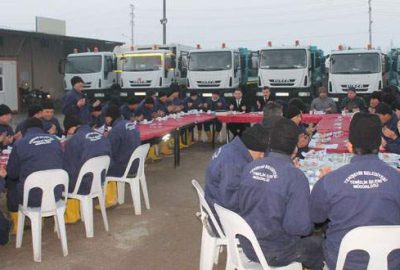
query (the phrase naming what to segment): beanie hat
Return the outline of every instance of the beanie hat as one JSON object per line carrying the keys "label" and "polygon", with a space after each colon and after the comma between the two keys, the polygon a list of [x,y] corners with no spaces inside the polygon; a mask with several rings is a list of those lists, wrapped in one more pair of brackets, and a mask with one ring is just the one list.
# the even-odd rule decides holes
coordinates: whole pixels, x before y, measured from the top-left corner
{"label": "beanie hat", "polygon": [[33,128],[39,128],[43,129],[42,121],[39,119],[35,117],[31,117],[26,120],[26,124],[25,125],[26,129]]}
{"label": "beanie hat", "polygon": [[241,139],[242,141],[249,150],[260,152],[264,152],[267,151],[269,138],[267,130],[261,125],[257,124],[247,129],[243,132]]}
{"label": "beanie hat", "polygon": [[71,85],[73,86],[78,83],[84,83],[84,82],[82,78],[78,76],[73,76],[75,77],[72,77],[71,81]]}
{"label": "beanie hat", "polygon": [[300,110],[297,106],[291,105],[289,105],[285,111],[284,113],[284,117],[288,118],[286,119],[291,119],[296,116],[301,115],[301,111]]}
{"label": "beanie hat", "polygon": [[294,122],[286,118],[282,118],[276,122],[275,126],[272,130],[270,137],[270,148],[272,151],[281,152],[290,155],[294,152],[298,142],[298,138],[300,133],[299,129]]}
{"label": "beanie hat", "polygon": [[5,104],[1,104],[0,107],[0,116],[6,115],[7,114],[11,114],[12,112],[10,108],[6,105]]}
{"label": "beanie hat", "polygon": [[378,150],[381,144],[381,123],[378,116],[374,114],[360,112],[354,115],[350,124],[349,135],[349,140],[353,147],[354,148],[361,148],[367,152],[371,152],[375,150]]}
{"label": "beanie hat", "polygon": [[75,115],[70,114],[65,116],[63,123],[65,131],[68,132],[69,129],[73,127],[78,126],[82,124],[82,122],[79,117]]}
{"label": "beanie hat", "polygon": [[29,107],[28,112],[28,117],[32,117],[36,114],[42,111],[44,109],[41,106],[37,105],[33,105]]}
{"label": "beanie hat", "polygon": [[159,98],[167,96],[167,93],[163,91],[161,92],[159,92],[158,95]]}
{"label": "beanie hat", "polygon": [[106,117],[110,117],[114,120],[115,120],[120,117],[121,117],[121,114],[118,106],[112,105],[110,105],[107,109],[105,115]]}
{"label": "beanie hat", "polygon": [[138,102],[137,98],[133,96],[134,97],[130,97],[128,100],[128,105],[133,105],[138,103]]}
{"label": "beanie hat", "polygon": [[392,110],[390,106],[385,103],[381,103],[383,102],[379,103],[375,110],[375,113],[378,114],[383,114],[381,115],[389,114],[391,115],[392,114]]}
{"label": "beanie hat", "polygon": [[54,105],[51,101],[47,101],[42,104],[42,109],[54,109]]}

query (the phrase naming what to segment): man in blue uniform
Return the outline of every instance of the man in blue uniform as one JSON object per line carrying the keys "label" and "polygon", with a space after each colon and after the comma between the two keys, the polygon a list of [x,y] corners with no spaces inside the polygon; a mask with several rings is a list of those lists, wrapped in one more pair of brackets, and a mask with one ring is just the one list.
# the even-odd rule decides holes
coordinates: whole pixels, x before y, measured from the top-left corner
{"label": "man in blue uniform", "polygon": [[268,147],[268,140],[269,136],[265,130],[261,125],[258,124],[246,130],[241,138],[239,137],[234,138],[231,142],[221,147],[214,153],[206,171],[205,182],[205,197],[215,215],[214,204],[216,203],[233,211],[237,212],[239,208],[237,193],[241,180],[241,175],[244,167],[252,161],[263,157]]}
{"label": "man in blue uniform", "polygon": [[[0,145],[0,149],[4,149],[8,147],[6,146],[12,145],[12,144],[14,140],[14,132],[11,126],[12,116],[12,112],[10,108],[6,105],[1,103],[0,108],[0,134],[1,140]],[[22,136],[15,136],[19,138]]]}
{"label": "man in blue uniform", "polygon": [[[68,189],[71,194],[75,189],[76,184],[81,168],[86,161],[92,158],[105,155],[111,156],[111,147],[109,141],[99,133],[95,131],[88,125],[83,125],[78,117],[74,115],[67,115],[64,120],[64,127],[67,134],[72,135],[66,142],[64,146],[64,169],[68,172],[69,178],[69,184]],[[79,200],[68,199],[65,217],[65,223],[76,223],[80,218]],[[92,179],[92,175],[86,175],[82,180],[78,193],[81,195],[86,195],[90,193]],[[106,179],[102,179],[103,183]]]}
{"label": "man in blue uniform", "polygon": [[[7,166],[7,189],[8,187],[7,200],[8,209],[15,225],[17,224],[18,210],[18,204],[22,204],[23,200],[23,193],[24,183],[27,177],[32,173],[37,171],[53,169],[63,169],[63,156],[60,142],[56,137],[48,134],[43,131],[41,120],[33,117],[28,120],[26,124],[27,131],[24,137],[20,140],[16,141],[11,152]],[[29,195],[28,206],[37,207],[41,205],[41,191],[37,190],[32,190]],[[55,189],[55,198],[57,202],[60,199],[63,191],[61,187]],[[16,232],[16,225],[13,230]]]}
{"label": "man in blue uniform", "polygon": [[143,116],[138,114],[138,111],[139,103],[136,97],[130,97],[127,103],[121,106],[120,111],[124,119],[132,121],[132,122],[137,121],[141,121]]}
{"label": "man in blue uniform", "polygon": [[[192,90],[189,97],[185,98],[184,102],[183,100],[184,111],[187,112],[191,110],[196,110],[201,111],[203,108],[203,101],[201,97],[199,97],[198,93],[194,90]],[[197,124],[198,137],[197,138],[198,141],[201,141],[203,126],[202,122],[201,124]],[[193,133],[194,128],[190,128],[190,133]]]}
{"label": "man in blue uniform", "polygon": [[[207,100],[205,104],[202,106],[204,106],[204,110],[209,111],[207,110],[214,111],[225,111],[227,110],[227,106],[226,102],[224,98],[220,97],[220,93],[218,90],[214,91],[213,92],[211,98]],[[205,124],[204,122],[204,129],[206,132],[209,144],[212,140],[212,135],[210,129],[211,124],[210,122],[206,122]],[[221,129],[222,131],[222,123],[217,120],[215,120],[216,139],[218,139],[220,135]]]}
{"label": "man in blue uniform", "polygon": [[158,112],[159,116],[164,116],[172,112],[173,112],[173,106],[170,106],[172,105],[168,103],[168,94],[163,91],[161,92],[159,92],[157,100],[155,106],[156,111]]}
{"label": "man in blue uniform", "polygon": [[[11,222],[5,217],[1,211],[0,212],[0,245],[6,245],[9,241],[9,237],[11,226]],[[6,177],[6,171],[4,168],[0,168],[0,193],[3,193],[5,190],[5,182],[4,177]]]}
{"label": "man in blue uniform", "polygon": [[103,113],[103,109],[101,105],[99,105],[95,107],[94,106],[91,112],[91,116],[89,124],[90,127],[94,129],[98,129],[102,128],[105,124],[105,118]]}
{"label": "man in blue uniform", "polygon": [[172,89],[169,95],[169,104],[173,113],[181,112],[184,108],[183,100],[179,98],[179,89],[174,88],[176,89]]}
{"label": "man in blue uniform", "polygon": [[41,117],[44,131],[45,131],[50,134],[55,135],[59,137],[62,137],[63,133],[63,131],[58,120],[54,115],[55,110],[54,107],[53,103],[49,101],[50,102],[45,102],[42,107],[42,115]]}
{"label": "man in blue uniform", "polygon": [[[239,207],[239,213],[247,222],[253,230],[269,265],[275,267],[285,266],[293,262],[300,262],[312,269],[323,269],[323,257],[321,245],[322,239],[315,237],[303,237],[311,234],[313,227],[309,213],[309,196],[310,190],[308,181],[304,173],[293,165],[292,159],[296,154],[296,149],[299,133],[298,127],[290,120],[281,118],[276,124],[270,137],[270,151],[266,157],[254,161],[244,168],[240,187],[238,191]],[[256,262],[257,257],[250,243],[245,239],[240,238],[240,242],[247,257]]]}
{"label": "man in blue uniform", "polygon": [[[113,127],[112,128],[108,135],[111,146],[111,163],[107,175],[111,177],[121,177],[124,173],[132,154],[141,143],[140,134],[134,123],[127,120],[122,119],[119,109],[117,106],[110,105],[106,112],[106,124]],[[108,207],[116,204],[116,188],[115,182],[111,182],[109,188],[108,186],[106,204]],[[138,168],[138,160],[136,160],[130,169],[130,174],[135,174]]]}
{"label": "man in blue uniform", "polygon": [[[314,223],[322,223],[329,219],[324,246],[324,255],[329,269],[335,269],[338,253],[342,238],[351,230],[357,227],[373,225],[400,225],[400,175],[398,171],[386,164],[377,157],[381,140],[381,125],[379,119],[376,115],[364,113],[356,113],[351,121],[349,133],[349,150],[355,154],[350,163],[328,174],[318,181],[313,188],[310,201],[311,217]],[[360,252],[354,255],[350,254],[346,260],[345,269],[365,269],[369,257]],[[389,269],[400,269],[400,253],[389,255]]]}
{"label": "man in blue uniform", "polygon": [[156,110],[155,103],[154,99],[152,97],[148,97],[144,99],[143,104],[142,104],[138,107],[137,112],[138,114],[143,115],[144,120],[150,121],[151,120],[156,117],[161,116]]}
{"label": "man in blue uniform", "polygon": [[29,107],[28,112],[28,117],[21,122],[16,126],[15,133],[19,136],[21,137],[25,135],[26,131],[26,123],[31,117],[35,117],[39,119],[41,119],[43,110],[42,106],[37,105],[33,105]]}
{"label": "man in blue uniform", "polygon": [[[91,109],[88,102],[85,97],[83,93],[83,87],[84,83],[81,77],[75,76],[71,79],[71,83],[74,88],[66,94],[63,98],[63,104],[62,111],[64,115],[72,114],[77,116],[85,123],[90,123],[90,113]],[[93,107],[100,105],[100,101],[98,99],[93,105]]]}
{"label": "man in blue uniform", "polygon": [[378,115],[382,125],[382,135],[385,147],[387,151],[395,153],[400,154],[400,137],[398,127],[398,119],[396,113],[392,111],[391,107],[384,103],[380,103],[375,109],[375,113]]}
{"label": "man in blue uniform", "polygon": [[302,158],[304,158],[302,154],[302,153],[310,151],[308,147],[312,133],[313,129],[311,128],[310,130],[311,134],[308,134],[308,128],[301,124],[301,112],[299,108],[295,106],[291,105],[285,110],[284,115],[285,117],[293,122],[298,126],[300,134],[299,136],[299,140],[297,146],[298,150],[297,153],[297,157]]}

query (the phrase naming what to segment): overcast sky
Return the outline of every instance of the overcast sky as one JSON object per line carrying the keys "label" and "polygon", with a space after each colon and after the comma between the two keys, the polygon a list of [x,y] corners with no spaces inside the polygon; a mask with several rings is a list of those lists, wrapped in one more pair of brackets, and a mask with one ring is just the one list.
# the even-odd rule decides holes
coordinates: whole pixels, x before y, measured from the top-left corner
{"label": "overcast sky", "polygon": [[[304,45],[317,45],[327,51],[336,48],[339,43],[354,47],[366,47],[368,40],[368,0],[210,0],[167,0],[167,42],[180,43],[190,45],[201,44],[203,48],[219,47],[223,41],[230,47],[247,47],[255,50],[264,47],[270,39],[274,45],[292,45],[297,38]],[[135,4],[135,44],[153,44],[162,42],[162,27],[160,23],[162,16],[162,0],[113,0],[0,0],[0,27],[27,30],[35,30],[35,15],[65,20],[67,24],[67,35],[129,42],[130,30],[129,3]],[[373,14],[373,46],[380,47],[385,51],[391,47],[400,47],[400,9],[399,0],[372,0]]]}

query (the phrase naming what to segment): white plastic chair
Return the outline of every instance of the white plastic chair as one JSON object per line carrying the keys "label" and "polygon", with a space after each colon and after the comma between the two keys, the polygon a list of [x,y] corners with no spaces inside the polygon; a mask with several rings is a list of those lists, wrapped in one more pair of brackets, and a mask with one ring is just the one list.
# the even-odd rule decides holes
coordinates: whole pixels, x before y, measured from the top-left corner
{"label": "white plastic chair", "polygon": [[[67,198],[61,199],[57,202],[55,201],[54,192],[55,187],[61,185],[62,185],[66,191],[68,187],[68,174],[64,170],[58,169],[54,169],[35,172],[29,175],[25,181],[24,186],[23,204],[19,205],[18,214],[18,224],[16,240],[16,248],[21,248],[23,236],[24,231],[25,217],[26,215],[31,221],[32,240],[34,260],[36,262],[41,262],[41,248],[42,226],[42,217],[47,217],[54,216],[56,233],[61,240],[63,255],[67,256],[68,252],[66,232],[64,219],[65,205]],[[41,207],[28,207],[29,191],[35,188],[40,188],[42,191]]]}
{"label": "white plastic chair", "polygon": [[[104,199],[101,182],[103,172],[105,176],[106,175],[110,162],[110,156],[98,156],[100,157],[95,157],[88,160],[84,163],[80,170],[76,184],[73,192],[68,194],[69,197],[80,201],[81,213],[81,220],[85,223],[86,237],[91,239],[94,235],[93,214],[93,199],[98,198],[99,203],[104,225],[106,231],[108,232],[109,228]],[[79,189],[83,178],[87,174],[93,175],[90,193],[86,195],[82,195],[78,194]]]}
{"label": "white plastic chair", "polygon": [[[149,143],[138,146],[132,154],[129,161],[124,173],[122,177],[115,177],[111,176],[106,178],[105,186],[105,194],[106,196],[107,186],[108,182],[117,182],[118,188],[118,203],[123,205],[125,198],[125,183],[128,183],[130,186],[133,204],[135,211],[135,215],[141,215],[141,209],[140,186],[141,186],[145,203],[147,209],[150,209],[149,197],[148,192],[146,179],[145,175],[144,168],[146,157],[150,147]],[[133,162],[138,159],[139,160],[139,164],[137,172],[134,176],[128,175]]]}
{"label": "white plastic chair", "polygon": [[[215,208],[220,220],[228,241],[228,259],[226,269],[239,269],[237,270],[258,269],[269,270],[273,269],[286,270],[302,270],[302,263],[294,262],[287,266],[283,267],[270,267],[267,262],[256,237],[252,229],[244,219],[237,214],[227,209],[215,204]],[[260,263],[250,261],[241,250],[238,245],[239,245],[238,235],[245,237],[249,240],[255,252]]]}
{"label": "white plastic chair", "polygon": [[383,270],[388,269],[388,263],[387,258],[390,252],[397,249],[400,249],[400,226],[366,226],[362,227],[358,227],[348,232],[343,238],[339,250],[336,270],[343,269],[346,257],[348,253],[354,250],[365,250],[369,255],[369,261],[367,270],[374,270],[378,269]]}
{"label": "white plastic chair", "polygon": [[[208,204],[205,199],[203,190],[197,181],[193,179],[192,184],[196,191],[199,199],[200,205],[200,210],[197,214],[201,221],[203,226],[202,227],[201,251],[200,256],[200,270],[213,270],[213,264],[218,264],[219,253],[220,253],[222,247],[227,245],[227,240],[224,234]],[[209,222],[209,217],[216,230],[218,235],[214,233]]]}

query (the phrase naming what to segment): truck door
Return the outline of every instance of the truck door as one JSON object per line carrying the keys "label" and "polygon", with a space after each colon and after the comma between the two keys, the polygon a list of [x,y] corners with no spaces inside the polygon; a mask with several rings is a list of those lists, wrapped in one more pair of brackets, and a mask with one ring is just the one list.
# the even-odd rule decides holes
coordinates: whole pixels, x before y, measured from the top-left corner
{"label": "truck door", "polygon": [[6,104],[13,110],[17,111],[20,108],[18,108],[17,77],[17,61],[13,60],[0,60],[0,103]]}
{"label": "truck door", "polygon": [[164,86],[169,87],[174,80],[175,82],[175,71],[173,68],[171,56],[170,54],[165,54],[164,57],[165,61],[164,59],[164,80],[165,81]]}
{"label": "truck door", "polygon": [[104,88],[110,88],[116,81],[116,75],[113,71],[113,65],[114,65],[113,61],[114,61],[112,56],[108,56],[108,55],[104,57]]}
{"label": "truck door", "polygon": [[234,85],[239,85],[241,81],[241,69],[240,54],[237,52],[235,52],[234,55],[234,66],[233,64],[234,70]]}

